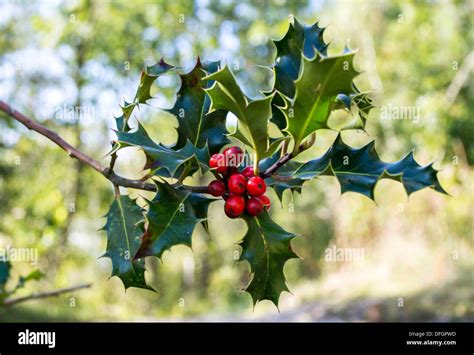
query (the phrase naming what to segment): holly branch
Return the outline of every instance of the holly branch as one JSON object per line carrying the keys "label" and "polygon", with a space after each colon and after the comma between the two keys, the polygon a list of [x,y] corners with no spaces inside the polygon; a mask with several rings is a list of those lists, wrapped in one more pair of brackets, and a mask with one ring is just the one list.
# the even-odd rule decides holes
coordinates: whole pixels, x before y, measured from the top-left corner
{"label": "holly branch", "polygon": [[[113,154],[110,166],[108,167],[103,166],[100,162],[74,147],[64,139],[57,133],[48,128],[15,109],[3,100],[0,100],[0,110],[12,118],[21,123],[27,128],[40,134],[48,139],[63,149],[70,157],[78,160],[87,166],[98,172],[116,186],[120,186],[130,188],[141,190],[156,192],[158,187],[155,184],[140,180],[129,179],[116,174],[113,170],[114,164],[117,156]],[[281,158],[278,164],[267,169],[261,173],[262,178],[270,176],[281,166],[291,158],[289,153]],[[195,193],[209,193],[208,186],[197,186],[185,185],[180,183],[176,183],[171,186],[180,187]]]}
{"label": "holly branch", "polygon": [[[121,105],[122,115],[115,118],[117,139],[112,142],[111,159],[107,167],[70,144],[55,132],[15,110],[5,102],[0,101],[0,111],[52,141],[73,157],[98,172],[114,185],[115,197],[110,206],[103,229],[107,235],[106,257],[112,260],[112,276],[119,277],[126,288],[135,287],[152,290],[145,280],[145,258],[152,256],[162,258],[163,253],[178,245],[191,246],[194,229],[201,224],[208,233],[208,207],[220,197],[224,203],[224,212],[230,218],[242,218],[249,228],[240,243],[241,249],[240,260],[250,263],[251,278],[245,290],[251,294],[254,303],[266,299],[277,305],[281,293],[288,290],[283,269],[287,261],[297,256],[290,245],[296,234],[286,231],[271,219],[269,211],[271,200],[265,193],[269,186],[281,201],[285,191],[300,192],[306,182],[328,174],[338,179],[342,193],[355,192],[374,200],[375,185],[383,178],[400,181],[408,195],[426,187],[445,194],[437,176],[438,171],[430,164],[423,166],[417,163],[412,152],[396,162],[385,162],[379,158],[373,142],[359,148],[351,147],[344,142],[340,134],[322,156],[306,161],[293,159],[315,143],[317,131],[323,129],[337,129],[329,123],[329,116],[338,109],[348,112],[346,121],[337,130],[363,129],[373,105],[368,92],[362,92],[353,84],[358,73],[353,64],[355,52],[346,48],[341,54],[329,55],[323,37],[324,29],[315,24],[307,26],[293,19],[284,37],[274,42],[278,53],[273,66],[275,78],[272,90],[257,98],[248,97],[230,68],[218,62],[203,62],[198,58],[193,69],[185,73],[162,60],[143,69],[134,99]],[[145,104],[153,106],[151,88],[159,76],[178,74],[181,82],[173,108],[166,110],[178,119],[178,139],[172,147],[152,139],[139,120],[136,130],[130,127],[129,120],[135,108]],[[116,175],[114,169],[118,150],[128,147],[137,147],[145,154],[147,174],[139,181]],[[120,194],[119,186],[156,192],[155,196],[143,206],[126,194]],[[191,186],[183,184],[184,180],[197,172],[202,176],[210,171],[216,179],[207,186]],[[234,132],[229,132],[225,126],[228,113],[232,113],[237,119]],[[253,154],[252,167],[242,160],[246,154]],[[270,122],[278,128],[278,135],[274,136],[269,127]]]}

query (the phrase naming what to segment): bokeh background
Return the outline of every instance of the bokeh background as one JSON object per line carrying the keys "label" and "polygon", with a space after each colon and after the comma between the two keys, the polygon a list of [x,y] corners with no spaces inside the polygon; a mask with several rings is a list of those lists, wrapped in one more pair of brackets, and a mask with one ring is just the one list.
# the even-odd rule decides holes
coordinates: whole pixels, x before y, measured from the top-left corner
{"label": "bokeh background", "polygon": [[[271,40],[283,37],[291,14],[307,24],[317,21],[326,28],[325,41],[331,42],[330,53],[338,53],[346,44],[359,50],[355,65],[365,73],[355,81],[362,90],[371,90],[379,108],[371,112],[366,132],[347,131],[342,135],[347,142],[358,147],[375,137],[377,149],[384,160],[398,160],[414,147],[416,160],[423,165],[435,161],[441,182],[451,196],[441,195],[427,188],[407,198],[400,183],[384,180],[376,186],[376,202],[352,193],[341,195],[336,178],[326,177],[306,184],[302,196],[285,194],[281,209],[274,194],[272,214],[286,229],[302,235],[294,241],[294,250],[304,259],[288,261],[285,271],[292,294],[282,294],[279,311],[267,300],[253,308],[250,296],[241,291],[248,279],[248,264],[235,264],[236,244],[246,231],[242,222],[226,219],[218,202],[211,205],[210,236],[198,227],[193,237],[194,251],[179,246],[164,255],[163,261],[149,260],[147,278],[160,294],[134,289],[124,290],[119,278],[109,279],[110,261],[99,258],[105,250],[105,233],[98,231],[114,194],[111,184],[95,172],[78,164],[52,143],[0,114],[0,247],[33,248],[38,251],[38,267],[46,277],[28,283],[16,297],[91,282],[91,288],[48,299],[25,302],[13,307],[0,307],[0,321],[57,320],[230,320],[341,321],[474,320],[473,170],[474,146],[472,71],[474,62],[472,1],[289,1],[281,0],[247,1],[12,1],[0,0],[0,98],[19,110],[55,130],[80,149],[99,160],[109,151],[114,120],[124,99],[132,99],[143,64],[152,64],[162,57],[188,71],[199,54],[205,60],[223,60],[232,65],[250,97],[271,86],[271,73],[263,67],[274,61],[275,48]],[[156,107],[171,107],[180,81],[175,76],[159,79],[152,107],[144,107],[133,116],[141,121],[156,140],[169,144],[175,140],[177,120]],[[144,160],[142,153],[130,147],[122,151],[116,166],[120,174],[139,179]],[[327,248],[363,249],[363,259],[356,262],[345,261],[333,262],[325,258]],[[314,147],[305,156],[322,155],[337,133],[322,130]],[[412,107],[418,114],[404,119],[383,119],[382,110]],[[11,288],[19,275],[25,275],[37,267],[27,262],[13,262]],[[146,192],[130,191],[133,196],[147,196]]]}

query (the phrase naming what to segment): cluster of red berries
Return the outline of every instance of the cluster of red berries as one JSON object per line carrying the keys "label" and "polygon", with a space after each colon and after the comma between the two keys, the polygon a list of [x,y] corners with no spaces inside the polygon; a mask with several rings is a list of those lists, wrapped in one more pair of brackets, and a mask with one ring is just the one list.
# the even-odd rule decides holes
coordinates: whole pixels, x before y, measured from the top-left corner
{"label": "cluster of red berries", "polygon": [[218,179],[211,182],[208,187],[210,194],[217,197],[222,196],[226,202],[224,208],[226,215],[230,218],[236,218],[242,215],[245,211],[251,216],[255,216],[261,213],[264,208],[270,209],[270,199],[265,195],[266,187],[265,180],[258,176],[255,176],[254,169],[249,166],[240,171],[238,167],[242,162],[244,158],[244,152],[238,147],[234,146],[226,149],[222,153],[218,153],[211,156],[209,163],[210,167],[215,169],[218,175]]}

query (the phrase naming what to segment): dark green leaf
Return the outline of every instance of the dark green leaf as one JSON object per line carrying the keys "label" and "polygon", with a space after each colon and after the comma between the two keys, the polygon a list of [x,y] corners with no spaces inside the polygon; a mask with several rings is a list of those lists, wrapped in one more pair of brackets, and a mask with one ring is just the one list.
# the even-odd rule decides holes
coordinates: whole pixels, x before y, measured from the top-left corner
{"label": "dark green leaf", "polygon": [[437,179],[437,171],[432,168],[432,164],[421,166],[415,161],[412,152],[399,161],[391,163],[380,160],[372,142],[361,148],[353,148],[345,144],[339,134],[334,143],[322,157],[303,163],[293,163],[284,169],[278,171],[279,175],[300,181],[314,178],[321,175],[331,175],[336,176],[341,186],[341,193],[349,191],[360,193],[374,200],[374,189],[378,181],[383,178],[388,178],[402,183],[408,195],[421,189],[428,187],[442,193],[446,193]]}
{"label": "dark green leaf", "polygon": [[289,25],[288,31],[282,39],[274,41],[277,51],[274,66],[275,75],[274,90],[278,91],[272,102],[272,116],[270,121],[274,123],[283,131],[287,126],[287,122],[285,116],[277,106],[284,107],[284,102],[279,93],[286,95],[288,97],[293,98],[295,94],[295,82],[299,76],[303,54],[309,58],[315,57],[315,50],[326,56],[328,45],[324,42],[323,37],[324,28],[320,28],[317,23],[309,26],[299,23],[295,18]]}
{"label": "dark green leaf", "polygon": [[292,99],[295,95],[295,82],[300,73],[301,63],[303,54],[308,58],[314,58],[317,50],[321,54],[326,55],[328,45],[324,42],[323,38],[324,28],[320,28],[317,23],[310,26],[304,25],[293,19],[293,23],[291,23],[285,36],[281,39],[273,42],[277,49],[277,54],[274,65],[275,75],[275,89]]}
{"label": "dark green leaf", "polygon": [[[285,102],[279,92],[275,92],[272,101],[272,115],[270,119],[270,122],[274,123],[282,132],[284,134],[288,135],[288,134],[285,130],[287,126],[287,122],[285,114],[284,114],[280,108],[280,107],[284,107],[285,103]],[[271,91],[270,93],[267,94],[271,94]]]}
{"label": "dark green leaf", "polygon": [[179,122],[178,131],[178,140],[176,146],[172,149],[179,149],[185,146],[188,140],[192,142],[195,147],[203,147],[207,144],[211,154],[218,152],[224,145],[230,142],[226,135],[228,133],[225,126],[227,110],[217,110],[209,112],[211,100],[205,93],[203,89],[210,87],[213,82],[208,80],[203,80],[206,73],[213,73],[217,71],[219,67],[219,62],[202,63],[198,60],[194,68],[190,73],[180,75],[181,81],[181,87],[177,94],[177,99],[173,108],[168,111],[176,116]]}
{"label": "dark green leaf", "polygon": [[149,210],[147,214],[148,225],[142,239],[142,243],[135,257],[140,258],[153,255],[161,258],[163,252],[176,245],[185,245],[191,247],[192,241],[192,235],[195,227],[198,223],[206,220],[209,203],[216,201],[199,194],[193,193],[184,189],[171,186],[165,182],[161,183],[157,181],[158,192],[154,199],[149,202]]}
{"label": "dark green leaf", "polygon": [[140,83],[136,93],[135,100],[139,103],[145,103],[152,98],[150,90],[152,85],[159,76],[164,74],[174,68],[173,66],[168,64],[162,59],[159,62],[151,66],[146,66],[141,74]]}
{"label": "dark green leaf", "polygon": [[256,100],[251,100],[243,93],[230,69],[226,65],[224,68],[204,78],[215,81],[211,88],[205,90],[211,98],[211,112],[216,109],[229,110],[237,116],[238,120],[237,133],[245,139],[244,143],[249,145],[253,148],[255,155],[255,161],[259,161],[265,154],[268,148],[268,123],[271,116],[271,103],[273,96],[269,96],[265,98]]}
{"label": "dark green leaf", "polygon": [[135,95],[133,102],[129,102],[125,101],[121,107],[122,115],[118,117],[115,117],[116,125],[118,131],[129,131],[130,129],[128,121],[133,111],[138,104],[145,103],[148,99],[152,98],[150,90],[152,85],[157,78],[174,68],[174,67],[166,63],[162,58],[159,62],[151,66],[147,66],[141,73],[140,82]]}
{"label": "dark green leaf", "polygon": [[136,105],[136,103],[129,103],[125,101],[123,106],[121,106],[122,114],[121,116],[115,118],[117,130],[122,131],[129,131],[130,129],[129,124],[128,126],[128,121]]}
{"label": "dark green leaf", "polygon": [[353,93],[349,95],[341,94],[337,96],[336,101],[337,99],[336,109],[344,108],[352,112],[353,106],[357,106],[357,112],[359,120],[355,120],[344,126],[341,130],[354,129],[365,129],[366,122],[369,116],[370,111],[375,107],[372,98],[369,96],[370,92],[360,92],[357,87],[353,83]]}
{"label": "dark green leaf", "polygon": [[297,258],[297,255],[292,251],[291,242],[295,235],[286,231],[271,220],[267,212],[265,211],[257,217],[245,217],[249,229],[240,244],[242,251],[240,261],[247,260],[250,265],[252,276],[251,280],[245,290],[251,294],[254,304],[259,301],[266,299],[271,300],[277,307],[280,294],[284,291],[288,291],[283,270],[286,261],[293,258]]}
{"label": "dark green leaf", "polygon": [[118,141],[122,147],[127,145],[139,147],[145,152],[147,159],[147,164],[144,168],[150,168],[155,175],[170,177],[174,177],[182,171],[178,169],[185,163],[189,161],[189,168],[187,176],[199,169],[203,174],[209,170],[208,164],[210,156],[206,144],[201,148],[196,148],[189,140],[182,149],[174,150],[156,143],[150,138],[143,126],[139,122],[137,130],[129,132],[116,131]]}
{"label": "dark green leaf", "polygon": [[370,112],[374,107],[373,101],[370,97],[368,92],[360,92],[358,88],[354,84],[353,86],[354,92],[351,96],[352,101],[355,103],[358,108],[358,114],[361,119],[362,123],[362,128],[364,128]]}
{"label": "dark green leaf", "polygon": [[106,252],[103,256],[110,258],[112,263],[112,276],[118,276],[122,281],[125,288],[135,287],[153,290],[146,284],[145,277],[145,264],[143,260],[134,260],[133,258],[137,251],[141,243],[141,237],[143,233],[143,226],[144,216],[141,208],[132,199],[125,195],[120,195],[112,204],[106,216],[107,220],[106,224],[103,228],[107,234],[107,247]]}
{"label": "dark green leaf", "polygon": [[316,130],[323,128],[328,128],[327,121],[331,112],[336,109],[338,104],[337,97],[341,94],[350,95],[353,89],[352,81],[358,74],[353,65],[354,52],[332,57],[322,57],[319,53],[312,59],[303,58],[302,71],[296,82],[296,91],[294,101],[284,97],[285,105],[282,109],[286,116],[288,125],[286,129],[293,137],[295,141],[295,148],[299,147],[304,138]]}
{"label": "dark green leaf", "polygon": [[283,198],[283,194],[286,190],[290,190],[293,194],[295,192],[301,193],[303,185],[305,181],[304,179],[300,179],[296,178],[285,180],[279,180],[275,178],[267,178],[266,181],[267,186],[272,187],[280,201],[282,204]]}

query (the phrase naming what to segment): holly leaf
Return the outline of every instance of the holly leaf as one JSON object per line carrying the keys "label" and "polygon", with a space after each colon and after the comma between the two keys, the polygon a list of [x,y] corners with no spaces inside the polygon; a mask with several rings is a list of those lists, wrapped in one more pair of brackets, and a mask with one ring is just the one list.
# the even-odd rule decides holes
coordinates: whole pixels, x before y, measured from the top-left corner
{"label": "holly leaf", "polygon": [[218,152],[222,147],[230,142],[226,135],[228,133],[225,126],[227,110],[216,110],[209,112],[211,101],[203,89],[208,88],[212,85],[213,81],[209,80],[202,80],[208,73],[213,73],[218,70],[220,62],[211,62],[202,64],[198,57],[196,65],[189,73],[180,75],[181,82],[181,86],[177,94],[177,98],[173,108],[167,111],[175,115],[179,123],[178,130],[178,139],[176,144],[173,149],[179,149],[185,146],[188,140],[192,142],[195,147],[203,147],[207,144],[211,154]]}
{"label": "holly leaf", "polygon": [[446,193],[437,178],[438,171],[433,168],[431,163],[425,166],[418,165],[413,156],[413,151],[397,162],[384,162],[379,158],[374,145],[374,141],[361,148],[353,148],[345,144],[339,134],[335,141],[325,154],[319,158],[303,163],[294,162],[289,166],[278,172],[279,176],[290,178],[287,182],[297,178],[298,181],[312,179],[318,176],[331,175],[337,178],[341,186],[341,193],[350,191],[360,193],[374,200],[374,190],[377,182],[381,179],[386,178],[398,181],[403,184],[404,188],[408,195],[423,188],[431,188],[442,193]]}
{"label": "holly leaf", "polygon": [[259,161],[260,157],[264,156],[268,148],[268,123],[271,116],[271,103],[273,95],[268,96],[262,99],[252,100],[243,93],[230,69],[227,66],[203,79],[216,80],[210,88],[205,90],[211,98],[211,107],[210,112],[220,109],[230,111],[236,115],[238,119],[238,125],[237,129],[240,135],[245,138],[245,142],[253,148],[255,156],[255,160]]}
{"label": "holly leaf", "polygon": [[133,258],[137,251],[141,243],[141,237],[143,233],[143,224],[144,218],[142,210],[131,198],[125,195],[122,195],[115,199],[106,215],[107,220],[106,224],[102,229],[106,231],[107,237],[107,246],[106,251],[103,257],[107,257],[111,259],[112,265],[112,276],[118,276],[122,281],[125,288],[134,287],[153,290],[146,282],[145,277],[145,262],[142,260],[134,260]]}
{"label": "holly leaf", "polygon": [[115,118],[117,130],[122,131],[128,131],[130,130],[130,126],[128,125],[128,121],[136,105],[136,103],[129,103],[125,101],[123,106],[120,106],[122,111],[122,115],[118,117],[113,117]]}
{"label": "holly leaf", "polygon": [[365,129],[366,122],[368,118],[370,112],[375,106],[371,97],[369,92],[361,92],[353,83],[353,88],[354,92],[351,96],[352,101],[358,108],[358,114],[361,120],[362,128]]}
{"label": "holly leaf", "polygon": [[150,138],[143,126],[139,122],[137,130],[130,132],[116,131],[117,139],[121,146],[135,146],[140,148],[144,151],[147,158],[147,163],[144,169],[151,169],[154,175],[169,177],[174,177],[183,171],[179,169],[183,164],[189,162],[189,168],[186,177],[199,169],[203,174],[209,170],[208,162],[210,157],[207,145],[205,145],[201,148],[197,148],[188,140],[182,149],[175,150],[156,143]]}
{"label": "holly leaf", "polygon": [[353,65],[353,59],[355,52],[350,52],[338,56],[328,57],[324,57],[317,53],[313,59],[303,58],[302,69],[301,73],[295,83],[296,89],[294,100],[283,97],[285,102],[285,106],[281,108],[287,120],[288,124],[286,130],[291,134],[295,141],[295,149],[297,149],[304,138],[316,130],[324,128],[329,128],[327,124],[330,113],[337,108],[337,99],[338,95],[343,94],[350,95],[353,89],[352,81],[358,74]]}
{"label": "holly leaf", "polygon": [[144,70],[141,73],[140,82],[134,98],[132,102],[123,101],[125,102],[121,107],[122,113],[119,117],[115,117],[116,125],[118,131],[129,131],[130,129],[128,121],[136,106],[141,103],[145,103],[148,99],[152,98],[150,90],[152,85],[157,78],[162,75],[175,68],[175,67],[166,63],[162,58],[159,62],[151,66],[146,66]]}
{"label": "holly leaf", "polygon": [[152,255],[161,258],[164,251],[168,250],[172,247],[178,245],[185,245],[191,247],[192,243],[192,236],[194,229],[197,224],[206,220],[209,203],[216,201],[200,194],[194,193],[179,187],[174,187],[165,182],[157,182],[158,192],[154,199],[149,202],[149,210],[147,214],[148,225],[143,235],[141,244],[134,258],[141,258]]}
{"label": "holly leaf", "polygon": [[339,94],[336,99],[338,102],[336,105],[336,109],[347,109],[348,111],[352,111],[354,105],[357,107],[357,114],[360,121],[352,122],[342,128],[341,130],[354,129],[360,129],[365,130],[365,126],[370,112],[375,106],[369,92],[360,92],[353,82],[353,93],[349,95]]}
{"label": "holly leaf", "polygon": [[174,68],[174,66],[170,65],[164,61],[163,57],[159,62],[151,66],[146,66],[144,70],[142,71],[140,79],[140,83],[137,90],[135,97],[133,101],[137,101],[139,103],[145,103],[152,98],[150,90],[152,85],[158,77],[166,73]]}
{"label": "holly leaf", "polygon": [[295,178],[289,179],[283,179],[279,180],[276,178],[269,177],[266,181],[267,186],[273,188],[281,204],[283,201],[283,195],[286,190],[289,190],[293,193],[297,192],[301,194],[303,185],[306,180],[302,179]]}
{"label": "holly leaf", "polygon": [[281,94],[293,99],[295,95],[295,82],[300,74],[301,64],[303,53],[306,57],[311,58],[315,56],[315,50],[326,56],[328,46],[323,39],[323,35],[325,28],[320,28],[317,23],[310,26],[302,24],[294,18],[290,24],[287,32],[283,38],[273,41],[275,45],[277,52],[273,69],[275,73],[275,78],[273,91],[277,90],[278,92],[274,97],[272,104],[272,116],[270,121],[276,124],[278,128],[283,131],[287,126],[287,122],[284,115],[278,107],[285,105]]}
{"label": "holly leaf", "polygon": [[245,220],[248,226],[247,232],[240,244],[242,251],[239,261],[247,261],[250,265],[252,277],[249,283],[245,289],[252,297],[254,305],[259,301],[266,299],[272,301],[278,308],[278,303],[280,295],[283,291],[289,291],[286,283],[283,269],[286,262],[290,259],[299,257],[293,251],[291,247],[291,241],[296,235],[286,231],[270,219],[269,214],[265,211],[255,217],[246,217]]}
{"label": "holly leaf", "polygon": [[275,74],[275,89],[292,99],[295,95],[295,83],[300,73],[301,63],[303,54],[308,58],[313,58],[317,52],[326,55],[328,46],[323,39],[324,28],[319,27],[317,22],[310,26],[302,24],[294,18],[290,24],[287,32],[283,38],[279,40],[273,41],[277,49],[277,53],[274,66]]}
{"label": "holly leaf", "polygon": [[287,126],[287,120],[285,115],[282,111],[280,107],[284,107],[286,105],[281,93],[273,91],[268,93],[269,95],[273,93],[274,95],[272,101],[272,115],[270,119],[270,122],[274,123],[280,130],[285,136],[289,134],[285,130]]}

